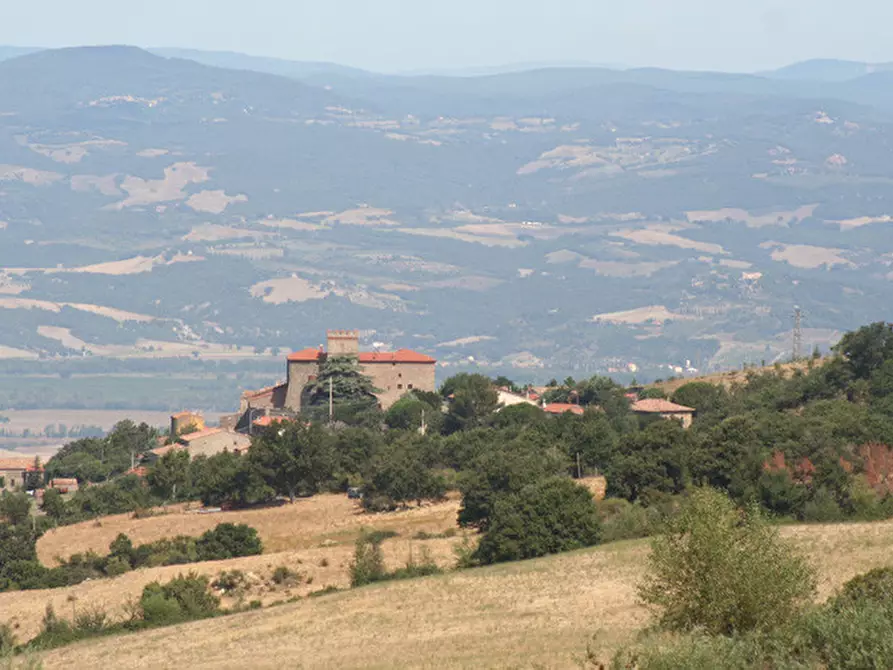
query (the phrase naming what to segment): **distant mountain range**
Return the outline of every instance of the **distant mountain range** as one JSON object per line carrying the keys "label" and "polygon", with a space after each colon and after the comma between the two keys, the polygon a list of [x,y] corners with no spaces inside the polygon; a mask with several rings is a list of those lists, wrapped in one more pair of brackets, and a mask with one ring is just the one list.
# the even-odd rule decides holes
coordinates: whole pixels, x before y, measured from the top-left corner
{"label": "distant mountain range", "polygon": [[357,327],[369,346],[408,347],[434,355],[451,370],[503,371],[518,379],[624,371],[641,379],[670,376],[686,368],[713,368],[785,358],[790,352],[793,305],[806,312],[805,346],[827,348],[843,330],[893,314],[888,297],[893,279],[893,73],[875,65],[845,79],[842,65],[804,64],[762,76],[582,67],[547,68],[470,77],[383,75],[329,64],[299,63],[223,53],[96,47],[40,51],[0,61],[0,359],[41,357],[49,367],[63,358],[155,358],[176,371],[179,356],[226,357],[237,347],[289,349],[315,345],[327,327]]}
{"label": "distant mountain range", "polygon": [[[149,48],[148,52],[167,58],[189,59],[205,65],[222,68],[260,72],[299,79],[314,78],[327,75],[354,77],[388,76],[366,70],[332,63],[294,60],[250,55],[227,51],[215,51],[179,48]],[[789,81],[826,82],[845,82],[878,72],[893,71],[893,63],[873,63],[835,59],[812,59],[799,62],[774,70],[758,72],[756,77]],[[652,70],[658,68],[632,68],[619,64],[595,63],[583,61],[544,61],[475,67],[451,68],[408,69],[391,76],[412,77],[482,77],[539,70],[568,69],[589,69],[618,71],[639,70]],[[35,47],[0,46],[0,61],[43,50]]]}

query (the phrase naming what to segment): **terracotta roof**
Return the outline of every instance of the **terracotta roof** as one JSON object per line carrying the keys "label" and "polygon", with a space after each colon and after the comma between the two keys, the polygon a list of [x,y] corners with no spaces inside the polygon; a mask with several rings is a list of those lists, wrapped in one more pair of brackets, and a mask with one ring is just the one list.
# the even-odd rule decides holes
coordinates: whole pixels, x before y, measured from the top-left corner
{"label": "terracotta roof", "polygon": [[148,468],[144,466],[138,466],[129,470],[124,474],[129,475],[135,475],[142,478],[147,477],[149,472]]}
{"label": "terracotta roof", "polygon": [[318,361],[320,357],[324,355],[324,352],[316,348],[309,348],[290,354],[287,358],[288,361],[295,362],[313,362]]}
{"label": "terracotta roof", "polygon": [[223,432],[223,429],[219,428],[211,428],[184,435],[182,435],[177,439],[181,442],[189,442],[206,437],[208,437]]}
{"label": "terracotta roof", "polygon": [[419,363],[432,364],[436,363],[436,359],[420,353],[407,349],[401,349],[395,352],[363,352],[359,354],[359,359],[360,363]]}
{"label": "terracotta roof", "polygon": [[184,445],[178,444],[171,444],[154,449],[149,452],[156,456],[160,458],[172,451],[177,451],[185,449]]}
{"label": "terracotta roof", "polygon": [[272,425],[275,423],[279,423],[284,422],[290,420],[285,417],[262,416],[257,419],[253,422],[255,426],[262,427],[267,427]]}
{"label": "terracotta roof", "polygon": [[644,399],[633,403],[631,407],[632,411],[644,413],[694,413],[696,409],[676,404],[666,400],[660,399]]}
{"label": "terracotta roof", "polygon": [[251,391],[247,391],[243,392],[242,396],[246,398],[255,398],[273,394],[277,390],[288,385],[284,383],[273,386],[267,387],[257,390]]}
{"label": "terracotta roof", "polygon": [[584,408],[578,405],[563,403],[553,403],[547,405],[543,408],[545,412],[552,414],[558,414],[558,415],[570,412],[576,415],[584,415]]}
{"label": "terracotta roof", "polygon": [[4,458],[0,460],[0,470],[21,470],[34,471],[34,458]]}

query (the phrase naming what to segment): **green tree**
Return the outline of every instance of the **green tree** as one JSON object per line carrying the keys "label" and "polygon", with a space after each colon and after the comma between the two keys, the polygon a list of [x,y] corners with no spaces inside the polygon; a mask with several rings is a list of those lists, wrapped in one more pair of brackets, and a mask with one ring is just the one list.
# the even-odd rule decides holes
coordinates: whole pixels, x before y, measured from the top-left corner
{"label": "green tree", "polygon": [[327,356],[320,366],[316,380],[308,384],[304,392],[306,396],[308,407],[317,407],[328,406],[331,387],[333,402],[338,405],[353,404],[378,404],[375,395],[377,391],[369,377],[362,373],[357,357],[347,355]]}
{"label": "green tree", "polygon": [[189,451],[174,449],[163,455],[151,468],[148,475],[148,483],[155,492],[166,500],[184,499],[189,497],[192,489],[190,459]]}
{"label": "green tree", "polygon": [[208,458],[199,455],[191,464],[193,482],[202,501],[206,505],[232,504],[237,505],[250,505],[264,502],[273,498],[276,492],[268,486],[259,470],[250,464],[247,458],[226,451]]}
{"label": "green tree", "polygon": [[307,425],[299,421],[289,421],[272,426],[254,439],[252,447],[248,454],[248,461],[261,475],[266,483],[279,495],[287,495],[293,504],[298,495],[310,495],[318,492],[324,484],[333,478],[337,459],[334,450],[331,434],[317,424]]}
{"label": "green tree", "polygon": [[449,406],[445,422],[445,430],[450,433],[462,430],[467,430],[484,425],[490,420],[499,407],[499,399],[498,394],[490,379],[483,375],[463,373],[447,380],[444,384],[442,392],[450,397]]}
{"label": "green tree", "polygon": [[620,441],[618,452],[611,461],[606,472],[610,495],[633,501],[647,497],[654,493],[679,493],[685,488],[689,478],[688,464],[691,438],[689,432],[683,429],[678,422],[658,419],[639,432],[626,436]]}
{"label": "green tree", "polygon": [[893,359],[893,324],[877,322],[853,332],[847,333],[836,347],[836,351],[845,357],[851,370],[857,379],[867,379],[888,360]]}
{"label": "green tree", "polygon": [[470,461],[459,477],[459,487],[463,498],[458,517],[460,525],[486,530],[489,526],[496,500],[503,495],[518,493],[526,486],[553,476],[567,474],[571,462],[556,446],[542,449],[529,442],[522,440],[492,447],[483,451]]}
{"label": "green tree", "polygon": [[62,495],[57,489],[51,488],[45,490],[41,506],[41,508],[49,518],[57,522],[61,521],[66,516],[66,505]]}
{"label": "green tree", "polygon": [[426,426],[426,432],[440,433],[444,419],[441,407],[442,401],[438,395],[427,393],[422,396],[413,391],[406,394],[390,407],[385,416],[385,422],[389,428],[397,430],[419,430],[423,422]]}
{"label": "green tree", "polygon": [[590,492],[566,477],[554,477],[526,486],[517,493],[497,498],[488,528],[482,538],[476,552],[476,558],[484,564],[527,559],[596,545],[601,539],[601,527],[598,512]]}
{"label": "green tree", "polygon": [[0,495],[0,517],[2,517],[10,524],[14,526],[19,526],[27,524],[30,518],[32,498],[24,493],[12,493],[7,491]]}
{"label": "green tree", "polygon": [[696,489],[677,515],[669,521],[666,533],[653,539],[648,574],[638,591],[641,599],[658,612],[662,626],[672,630],[703,629],[707,633],[728,635],[755,630],[768,630],[787,623],[809,602],[815,588],[814,572],[793,548],[779,539],[776,528],[770,526],[756,507],[741,512],[726,495],[711,489]]}
{"label": "green tree", "polygon": [[404,439],[386,446],[374,457],[371,463],[364,488],[364,504],[380,509],[415,501],[420,504],[424,500],[439,500],[447,493],[444,478],[427,467],[419,443],[411,439]]}

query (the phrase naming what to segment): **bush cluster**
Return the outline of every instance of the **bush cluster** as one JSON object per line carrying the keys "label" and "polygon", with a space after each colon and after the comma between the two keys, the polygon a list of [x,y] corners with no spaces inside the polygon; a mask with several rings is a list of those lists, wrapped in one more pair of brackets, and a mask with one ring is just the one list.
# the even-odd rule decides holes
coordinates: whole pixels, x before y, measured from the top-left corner
{"label": "bush cluster", "polygon": [[75,554],[55,568],[47,568],[37,561],[34,544],[37,538],[33,535],[22,536],[23,557],[4,564],[0,570],[0,590],[30,590],[70,586],[92,579],[117,576],[138,568],[176,565],[262,554],[263,547],[255,529],[248,526],[224,523],[196,538],[184,536],[162,540],[134,547],[128,536],[121,534],[111,543],[108,556],[100,556],[92,552]]}

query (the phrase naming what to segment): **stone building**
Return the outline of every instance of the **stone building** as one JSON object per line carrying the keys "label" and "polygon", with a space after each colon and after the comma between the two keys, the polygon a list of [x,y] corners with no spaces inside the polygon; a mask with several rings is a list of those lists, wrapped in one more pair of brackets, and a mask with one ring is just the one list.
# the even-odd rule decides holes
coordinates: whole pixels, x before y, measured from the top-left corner
{"label": "stone building", "polygon": [[362,373],[370,378],[374,387],[380,391],[376,395],[381,407],[386,410],[405,394],[413,390],[435,392],[436,359],[405,348],[394,352],[362,352],[359,346],[359,330],[328,330],[327,335],[327,345],[294,352],[287,357],[287,378],[284,383],[261,390],[243,393],[237,426],[242,431],[260,416],[300,412],[305,389],[318,376],[321,364],[330,356],[351,356],[357,358]]}
{"label": "stone building", "polygon": [[40,472],[43,468],[35,468],[35,458],[4,458],[0,460],[0,491],[7,490],[14,490],[25,485],[28,473],[31,472]]}
{"label": "stone building", "polygon": [[696,409],[676,404],[666,400],[660,399],[644,399],[633,403],[630,408],[632,412],[642,415],[657,415],[665,419],[671,419],[680,421],[683,427],[687,429],[692,425]]}

